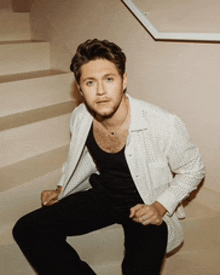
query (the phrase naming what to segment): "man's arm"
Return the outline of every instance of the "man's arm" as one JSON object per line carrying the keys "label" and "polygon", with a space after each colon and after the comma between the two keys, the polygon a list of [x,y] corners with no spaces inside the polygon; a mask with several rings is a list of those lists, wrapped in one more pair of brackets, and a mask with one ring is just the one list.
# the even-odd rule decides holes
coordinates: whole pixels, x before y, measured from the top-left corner
{"label": "man's arm", "polygon": [[191,192],[196,189],[198,185],[201,181],[204,176],[204,166],[202,162],[200,154],[197,148],[193,145],[191,141],[188,133],[183,122],[177,117],[175,117],[172,130],[171,131],[169,144],[166,151],[166,155],[171,169],[175,174],[174,178],[170,185],[156,200],[152,205],[139,204],[131,208],[131,212],[130,217],[135,221],[143,224],[144,225],[152,224],[159,225],[162,223],[162,219],[166,212],[170,215],[172,215],[176,208],[184,199],[188,197]]}
{"label": "man's arm", "polygon": [[186,129],[184,123],[177,117],[175,117],[171,133],[172,133],[169,145],[166,150],[166,154],[170,168],[175,175],[170,185],[157,199],[158,202],[164,206],[167,210],[169,215],[172,215],[176,208],[182,201],[188,197],[193,190],[195,190],[201,181],[205,174],[205,167],[202,161],[201,156],[198,150],[191,141],[189,134]]}

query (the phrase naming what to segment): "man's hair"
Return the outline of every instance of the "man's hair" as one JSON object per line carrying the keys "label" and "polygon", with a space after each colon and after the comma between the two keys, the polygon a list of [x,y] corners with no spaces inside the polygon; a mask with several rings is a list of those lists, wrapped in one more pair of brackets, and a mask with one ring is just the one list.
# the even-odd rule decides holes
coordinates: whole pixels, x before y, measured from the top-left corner
{"label": "man's hair", "polygon": [[90,61],[100,59],[105,59],[110,61],[114,63],[120,75],[123,77],[125,70],[126,57],[121,48],[115,44],[106,40],[102,40],[95,39],[91,40],[88,40],[78,46],[76,53],[73,58],[70,66],[70,70],[74,73],[75,77],[76,80],[78,84],[80,83],[81,71],[81,66],[89,62]]}

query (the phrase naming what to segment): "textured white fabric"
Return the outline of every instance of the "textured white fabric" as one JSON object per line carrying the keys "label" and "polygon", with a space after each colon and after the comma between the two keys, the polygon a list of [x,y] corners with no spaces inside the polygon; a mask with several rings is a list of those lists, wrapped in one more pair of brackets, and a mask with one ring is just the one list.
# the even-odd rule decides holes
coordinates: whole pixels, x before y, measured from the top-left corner
{"label": "textured white fabric", "polygon": [[[168,211],[164,219],[168,226],[168,243],[167,252],[171,251],[179,245],[183,240],[183,232],[175,211],[182,201],[197,187],[204,175],[204,166],[197,148],[192,143],[183,122],[179,118],[156,106],[133,98],[129,96],[129,100],[131,108],[131,121],[127,143],[125,150],[126,159],[133,179],[143,201],[147,204],[151,204],[156,201],[160,202]],[[94,163],[85,145],[86,139],[90,129],[93,118],[87,110],[83,103],[74,110],[70,120],[70,125],[72,136],[69,154],[67,161],[63,167],[63,173],[60,181],[58,185],[64,187],[60,199],[73,193],[91,188],[89,181],[89,177],[91,173],[98,172]],[[180,212],[183,214],[183,208]]]}

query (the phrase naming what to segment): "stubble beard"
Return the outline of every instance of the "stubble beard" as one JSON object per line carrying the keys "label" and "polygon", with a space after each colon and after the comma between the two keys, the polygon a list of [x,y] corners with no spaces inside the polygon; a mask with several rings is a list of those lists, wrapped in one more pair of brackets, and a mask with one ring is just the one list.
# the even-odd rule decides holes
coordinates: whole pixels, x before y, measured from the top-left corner
{"label": "stubble beard", "polygon": [[112,107],[110,111],[106,111],[100,112],[93,107],[91,106],[86,102],[85,103],[88,110],[94,118],[100,122],[104,121],[104,120],[112,118],[117,111],[120,106],[121,102],[121,101],[115,106]]}

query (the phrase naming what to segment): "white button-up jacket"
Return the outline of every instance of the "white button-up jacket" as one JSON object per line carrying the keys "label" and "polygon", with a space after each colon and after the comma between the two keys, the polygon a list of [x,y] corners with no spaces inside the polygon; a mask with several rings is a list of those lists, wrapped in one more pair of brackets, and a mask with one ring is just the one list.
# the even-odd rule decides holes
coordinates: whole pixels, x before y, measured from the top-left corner
{"label": "white button-up jacket", "polygon": [[[182,243],[183,239],[183,231],[176,214],[178,207],[183,200],[188,197],[191,192],[196,189],[201,180],[204,176],[204,166],[197,148],[192,143],[188,133],[183,123],[179,118],[156,106],[133,98],[129,96],[131,112],[131,120],[127,142],[125,150],[125,156],[133,179],[139,193],[145,203],[149,205],[156,201],[160,202],[168,211],[163,220],[167,223],[168,229],[168,241],[167,252],[172,250]],[[62,186],[63,190],[60,199],[73,193],[91,188],[89,182],[89,178],[92,173],[98,172],[94,162],[85,144],[93,120],[84,103],[76,108],[73,112],[70,121],[71,134],[72,134],[68,158],[63,167],[63,172],[58,186]]]}

